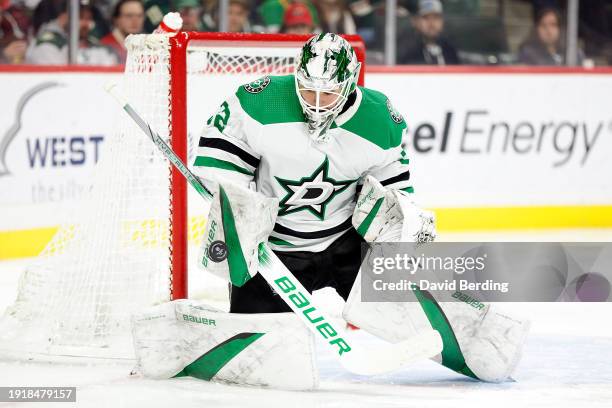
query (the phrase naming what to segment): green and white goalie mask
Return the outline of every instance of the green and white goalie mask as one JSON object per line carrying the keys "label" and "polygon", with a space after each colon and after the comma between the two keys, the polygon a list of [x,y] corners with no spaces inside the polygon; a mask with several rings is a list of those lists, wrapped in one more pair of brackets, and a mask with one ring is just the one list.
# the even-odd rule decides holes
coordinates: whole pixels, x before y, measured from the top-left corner
{"label": "green and white goalie mask", "polygon": [[304,45],[298,57],[295,72],[295,81],[297,95],[307,120],[309,133],[316,142],[324,142],[328,140],[327,131],[335,118],[340,112],[351,92],[355,90],[361,66],[353,49],[347,41],[338,35],[331,33],[324,33],[312,37]]}

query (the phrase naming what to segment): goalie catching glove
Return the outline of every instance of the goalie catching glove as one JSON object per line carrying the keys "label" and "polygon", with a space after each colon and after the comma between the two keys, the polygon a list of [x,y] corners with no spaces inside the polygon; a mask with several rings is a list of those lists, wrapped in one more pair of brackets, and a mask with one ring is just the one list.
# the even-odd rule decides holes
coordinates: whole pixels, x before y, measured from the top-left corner
{"label": "goalie catching glove", "polygon": [[408,193],[400,190],[387,189],[377,180],[371,176],[367,176],[357,201],[352,220],[353,225],[359,234],[368,242],[414,242],[418,244],[432,241],[436,238],[435,223],[435,217],[433,213],[416,206]]}
{"label": "goalie catching glove", "polygon": [[239,287],[243,285],[258,272],[258,247],[260,243],[266,242],[274,226],[278,209],[278,199],[269,197],[227,181],[217,184],[217,190],[214,195],[201,249],[201,263],[204,269],[226,280]]}

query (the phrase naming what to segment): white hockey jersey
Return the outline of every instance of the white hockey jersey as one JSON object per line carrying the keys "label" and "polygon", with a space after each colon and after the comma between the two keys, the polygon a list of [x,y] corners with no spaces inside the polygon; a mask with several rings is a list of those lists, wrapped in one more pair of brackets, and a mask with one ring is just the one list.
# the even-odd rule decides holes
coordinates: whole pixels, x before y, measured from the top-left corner
{"label": "white hockey jersey", "polygon": [[307,131],[306,120],[296,94],[293,75],[265,77],[239,88],[208,121],[198,144],[197,155],[193,166],[195,174],[204,179],[229,178],[246,186],[255,181],[257,191],[280,200],[280,205],[276,224],[269,240],[270,248],[280,251],[322,251],[351,227],[351,220],[362,177],[370,173],[385,186],[412,192],[408,160],[402,146],[406,125],[401,115],[394,110],[387,97],[378,91],[357,87],[355,102],[336,118],[329,130],[330,138],[326,143],[318,143],[312,140]]}

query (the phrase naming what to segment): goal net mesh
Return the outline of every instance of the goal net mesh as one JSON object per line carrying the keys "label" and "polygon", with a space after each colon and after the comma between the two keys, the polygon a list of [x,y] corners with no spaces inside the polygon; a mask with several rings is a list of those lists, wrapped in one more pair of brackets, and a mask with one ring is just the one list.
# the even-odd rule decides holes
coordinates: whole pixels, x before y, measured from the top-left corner
{"label": "goal net mesh", "polygon": [[[116,132],[106,138],[89,193],[74,212],[71,220],[60,228],[41,254],[26,268],[21,277],[16,301],[0,319],[0,351],[49,355],[133,358],[129,317],[135,312],[153,304],[170,300],[172,241],[170,168],[164,157],[132,121],[118,107]],[[283,74],[292,72],[297,47],[277,47],[261,42],[247,47],[235,42],[215,41],[215,46],[207,46],[207,41],[191,41],[187,50],[187,72],[177,72],[172,68],[168,37],[161,35],[139,35],[128,38],[128,60],[119,85],[132,105],[164,139],[168,140],[172,127],[170,112],[170,76],[187,75],[188,137],[188,165],[193,161],[192,149],[203,126],[219,104],[241,84],[252,81],[263,74]],[[180,232],[189,236],[190,297],[202,297],[211,291],[207,281],[199,287],[195,283],[204,274],[195,267],[198,242],[204,231],[206,209],[202,201],[189,192],[189,230]]]}

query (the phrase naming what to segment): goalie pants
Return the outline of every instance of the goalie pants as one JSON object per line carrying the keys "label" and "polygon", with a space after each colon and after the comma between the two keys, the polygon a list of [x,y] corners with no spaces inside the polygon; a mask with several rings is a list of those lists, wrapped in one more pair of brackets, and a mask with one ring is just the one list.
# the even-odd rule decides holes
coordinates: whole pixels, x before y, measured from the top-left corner
{"label": "goalie pants", "polygon": [[[309,292],[331,286],[344,300],[348,298],[351,288],[358,273],[362,258],[361,253],[361,245],[364,241],[352,227],[322,252],[288,252],[274,251],[279,258]],[[230,286],[230,313],[274,313],[291,312],[291,310],[282,299],[272,289],[261,275],[257,274],[241,287]]]}

